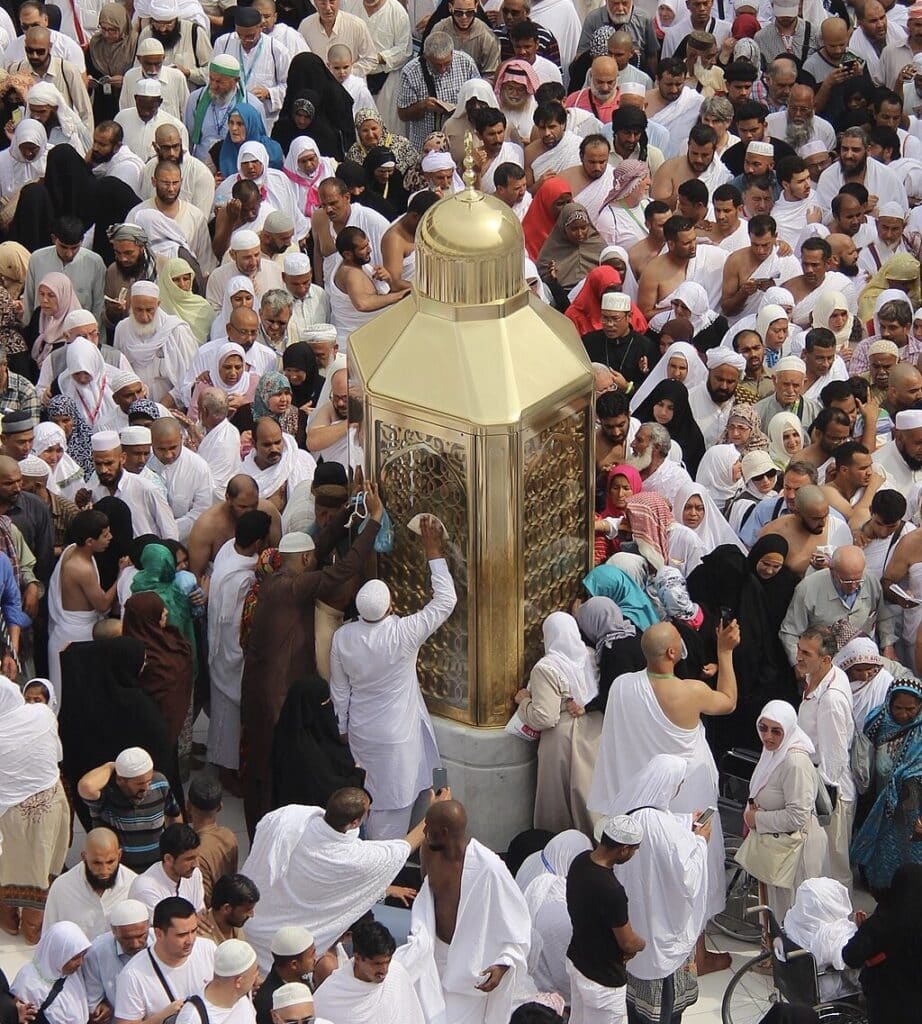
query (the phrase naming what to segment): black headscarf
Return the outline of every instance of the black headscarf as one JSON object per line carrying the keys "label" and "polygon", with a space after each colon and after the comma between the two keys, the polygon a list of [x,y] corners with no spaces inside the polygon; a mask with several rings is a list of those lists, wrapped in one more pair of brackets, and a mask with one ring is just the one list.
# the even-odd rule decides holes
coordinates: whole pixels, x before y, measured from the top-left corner
{"label": "black headscarf", "polygon": [[299,341],[284,350],[282,356],[282,363],[283,369],[287,368],[299,370],[306,374],[305,381],[299,385],[291,384],[292,400],[293,404],[299,407],[309,402],[316,404],[319,393],[322,388],[324,380],[317,367],[316,358],[313,351],[308,343]]}
{"label": "black headscarf", "polygon": [[[48,191],[44,183],[34,182],[24,186],[20,192],[15,212],[7,231],[7,239],[18,242],[31,252],[51,245],[51,230],[55,215],[54,208]],[[73,148],[68,146],[60,148]]]}
{"label": "black headscarf", "polygon": [[115,758],[125,747],[140,746],[149,753],[156,768],[167,777],[179,802],[183,806],[175,746],[170,744],[167,723],[154,701],[140,686],[139,680],[145,657],[144,643],[133,638],[120,637],[106,640],[71,643],[61,654],[62,686],[59,731],[63,749],[63,774],[75,784],[89,770]]}
{"label": "black headscarf", "polygon": [[85,161],[71,145],[54,146],[48,153],[44,182],[52,203],[55,218],[67,215],[80,219],[87,229],[92,225],[96,207],[96,187],[98,183]]}
{"label": "black headscarf", "polygon": [[681,448],[685,465],[690,475],[694,478],[705,450],[704,440],[690,407],[687,389],[683,383],[675,379],[666,379],[659,382],[637,409],[634,414],[641,423],[655,422],[653,411],[656,404],[665,399],[673,402],[673,419],[665,426],[671,437]]}
{"label": "black headscarf", "polygon": [[131,510],[125,502],[115,497],[107,496],[94,503],[94,508],[107,516],[112,534],[112,539],[107,550],[93,555],[99,574],[101,587],[106,590],[118,579],[120,558],[131,553],[133,534]]}
{"label": "black headscarf", "polygon": [[334,790],[346,787],[363,787],[365,772],[356,766],[349,747],[341,743],[328,685],[318,674],[293,684],[289,690],[274,730],[272,754],[274,801],[276,807],[293,803],[324,807]]}
{"label": "black headscarf", "polygon": [[294,100],[303,97],[307,91],[314,95],[305,96],[314,103],[315,117],[310,127],[310,135],[317,143],[322,155],[342,160],[345,153],[355,140],[355,129],[353,119],[353,100],[349,92],[334,77],[320,56],[312,53],[299,53],[293,59],[289,67],[286,94],[280,114],[280,120],[289,119]]}
{"label": "black headscarf", "polygon": [[362,164],[351,160],[344,160],[337,167],[336,176],[341,180],[351,189],[362,189],[352,195],[352,202],[376,211],[389,220],[392,216],[390,206],[377,192],[370,190],[367,176]]}
{"label": "black headscarf", "polygon": [[363,162],[363,166],[368,190],[379,195],[390,211],[387,219],[392,220],[406,212],[409,197],[403,183],[403,175],[395,166],[386,184],[381,183],[374,177],[374,171],[386,163],[396,163],[395,152],[384,146],[375,146],[369,150]]}
{"label": "black headscarf", "polygon": [[778,534],[768,534],[756,540],[747,557],[748,568],[761,587],[770,621],[775,629],[779,629],[785,616],[795,589],[799,581],[797,576],[785,565],[774,576],[767,580],[760,579],[756,571],[757,563],[767,554],[776,553],[787,559],[789,545],[785,538]]}
{"label": "black headscarf", "polygon": [[[112,225],[125,222],[128,218],[128,213],[142,201],[126,182],[111,176],[107,176],[96,180],[94,197],[93,218],[95,226],[93,250],[100,256],[106,266],[114,262],[114,251],[107,231]],[[179,255],[189,256],[184,252]]]}
{"label": "black headscarf", "polygon": [[639,152],[637,159],[647,161],[647,152],[648,140],[646,131],[648,120],[646,114],[637,107],[625,105],[618,108],[612,113],[611,122],[613,134],[620,130],[639,130],[641,134],[639,142]]}

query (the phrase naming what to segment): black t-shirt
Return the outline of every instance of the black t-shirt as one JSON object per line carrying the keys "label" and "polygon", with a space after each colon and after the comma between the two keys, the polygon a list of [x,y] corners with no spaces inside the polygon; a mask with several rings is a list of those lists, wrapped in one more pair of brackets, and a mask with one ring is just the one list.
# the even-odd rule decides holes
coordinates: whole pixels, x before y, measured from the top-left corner
{"label": "black t-shirt", "polygon": [[[625,336],[613,339],[606,336],[603,330],[597,330],[584,335],[582,341],[590,361],[600,363],[620,373],[637,387],[644,381],[660,357],[657,346],[647,337],[630,330]],[[641,369],[640,362],[642,358],[646,358],[646,369]]]}
{"label": "black t-shirt", "polygon": [[566,955],[581,974],[598,984],[612,989],[626,985],[626,974],[622,952],[612,931],[616,927],[622,927],[628,923],[628,899],[625,891],[611,869],[597,864],[591,860],[590,852],[586,851],[575,858],[567,875],[566,890],[567,907],[573,930],[572,938]]}

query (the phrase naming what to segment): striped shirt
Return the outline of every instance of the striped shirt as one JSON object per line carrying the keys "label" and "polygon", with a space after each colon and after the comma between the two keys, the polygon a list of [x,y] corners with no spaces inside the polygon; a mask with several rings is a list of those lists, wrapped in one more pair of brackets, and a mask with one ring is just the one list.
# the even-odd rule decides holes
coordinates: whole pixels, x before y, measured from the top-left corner
{"label": "striped shirt", "polygon": [[113,830],[118,836],[123,852],[122,863],[136,872],[142,872],[160,860],[159,840],[167,818],[179,818],[180,809],[173,796],[166,778],[160,772],[154,772],[151,785],[140,802],[136,802],[124,794],[113,777],[104,788],[99,800],[86,802],[94,827],[104,826]]}

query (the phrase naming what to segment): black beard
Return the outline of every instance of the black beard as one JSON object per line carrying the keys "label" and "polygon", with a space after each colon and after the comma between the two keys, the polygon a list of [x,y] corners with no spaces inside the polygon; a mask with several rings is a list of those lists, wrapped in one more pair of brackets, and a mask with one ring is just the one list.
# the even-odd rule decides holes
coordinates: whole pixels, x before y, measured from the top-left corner
{"label": "black beard", "polygon": [[842,168],[845,176],[860,175],[865,173],[867,165],[867,157],[865,157],[857,166],[851,169]]}
{"label": "black beard", "polygon": [[733,398],[733,394],[726,395],[721,392],[715,393],[708,381],[706,384],[707,390],[712,400],[719,405]]}
{"label": "black beard", "polygon": [[173,29],[165,33],[158,32],[152,24],[151,29],[151,35],[162,44],[165,50],[169,52],[180,41],[181,35],[181,27],[178,19]]}
{"label": "black beard", "polygon": [[845,264],[840,261],[838,271],[847,277],[856,277],[859,272],[859,268],[857,264]]}
{"label": "black beard", "polygon": [[102,880],[94,876],[89,870],[85,863],[84,868],[86,879],[91,888],[96,892],[103,892],[111,889],[115,887],[118,876],[118,868],[114,871],[110,878]]}
{"label": "black beard", "polygon": [[900,454],[902,458],[911,471],[917,471],[922,470],[922,461],[911,456],[904,450],[897,445]]}

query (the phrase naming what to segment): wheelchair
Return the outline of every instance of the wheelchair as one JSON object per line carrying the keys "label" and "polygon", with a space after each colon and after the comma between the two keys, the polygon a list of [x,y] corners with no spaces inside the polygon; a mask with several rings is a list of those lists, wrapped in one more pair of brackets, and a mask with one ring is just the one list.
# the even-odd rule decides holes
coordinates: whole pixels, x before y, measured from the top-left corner
{"label": "wheelchair", "polygon": [[726,896],[725,909],[711,920],[711,924],[723,934],[748,944],[760,944],[761,929],[757,921],[748,912],[759,904],[758,882],[736,862],[735,855],[743,840],[743,812],[747,804],[750,778],[760,755],[756,752],[735,747],[721,757],[719,767],[719,791],[718,808],[725,842]]}
{"label": "wheelchair", "polygon": [[722,1024],[758,1024],[774,1004],[781,1003],[811,1007],[816,1011],[822,1024],[867,1024],[867,1014],[860,1002],[860,994],[830,1001],[821,1000],[819,976],[814,955],[798,946],[783,933],[769,907],[762,905],[748,909],[749,916],[766,915],[772,949],[749,960],[734,974],[724,994],[721,1009]]}

